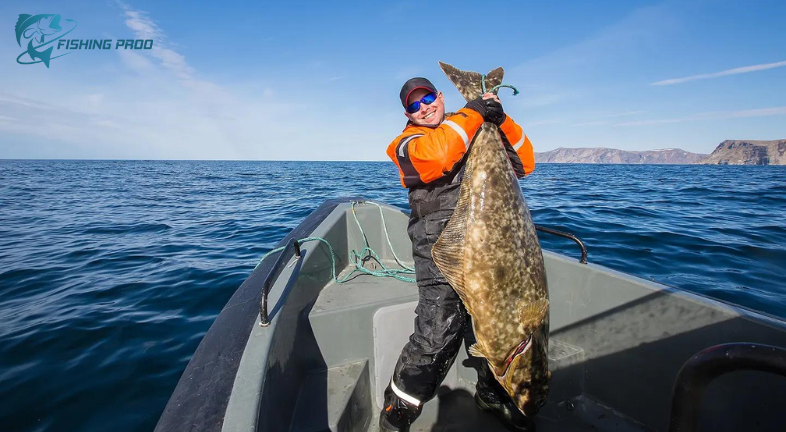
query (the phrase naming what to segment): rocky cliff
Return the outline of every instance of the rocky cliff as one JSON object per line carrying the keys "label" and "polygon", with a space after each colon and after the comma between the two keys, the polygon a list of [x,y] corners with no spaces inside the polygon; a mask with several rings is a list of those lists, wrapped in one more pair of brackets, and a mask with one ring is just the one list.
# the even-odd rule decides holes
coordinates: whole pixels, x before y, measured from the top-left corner
{"label": "rocky cliff", "polygon": [[692,164],[699,163],[709,155],[692,153],[679,149],[667,149],[644,151],[628,151],[606,148],[559,148],[547,152],[535,153],[536,162],[543,163],[590,163],[613,164]]}
{"label": "rocky cliff", "polygon": [[763,141],[743,140],[730,140],[724,141],[701,163],[708,164],[754,165],[786,165],[786,139],[780,140]]}

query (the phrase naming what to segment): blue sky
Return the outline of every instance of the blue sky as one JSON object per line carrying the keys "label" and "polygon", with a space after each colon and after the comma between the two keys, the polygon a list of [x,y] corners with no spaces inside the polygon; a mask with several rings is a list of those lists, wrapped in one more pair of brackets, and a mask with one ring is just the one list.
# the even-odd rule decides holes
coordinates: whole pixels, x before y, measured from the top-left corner
{"label": "blue sky", "polygon": [[[464,69],[484,71],[503,65],[507,82],[520,88],[519,96],[500,90],[506,112],[524,127],[538,152],[563,147],[606,147],[633,150],[676,148],[708,154],[724,139],[786,139],[786,2],[747,0],[487,2],[288,1],[284,2],[116,1],[23,2],[13,0],[0,4],[4,35],[0,41],[0,158],[224,159],[283,160],[386,160],[385,148],[406,123],[397,96],[402,82],[416,74],[428,77],[445,92],[448,109],[458,109],[464,101],[439,70],[438,59]],[[153,51],[80,51],[52,61],[50,66],[16,64],[16,57],[25,49],[18,46],[13,29],[19,14],[57,13],[80,24],[68,37],[84,39],[155,39]]]}

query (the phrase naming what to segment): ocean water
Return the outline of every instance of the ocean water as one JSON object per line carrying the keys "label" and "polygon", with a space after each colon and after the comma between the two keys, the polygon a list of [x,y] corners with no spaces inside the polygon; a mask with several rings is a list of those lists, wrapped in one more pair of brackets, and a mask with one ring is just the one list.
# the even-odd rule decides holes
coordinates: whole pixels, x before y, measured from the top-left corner
{"label": "ocean water", "polygon": [[[0,161],[0,431],[144,431],[153,429],[188,360],[222,307],[266,252],[326,199],[343,196],[362,196],[408,209],[405,190],[400,187],[393,163],[134,161]],[[590,261],[644,278],[729,301],[779,317],[786,317],[786,167],[582,165],[542,164],[521,184],[536,223],[574,233],[587,243]],[[578,249],[572,242],[543,234],[543,248],[578,257]]]}

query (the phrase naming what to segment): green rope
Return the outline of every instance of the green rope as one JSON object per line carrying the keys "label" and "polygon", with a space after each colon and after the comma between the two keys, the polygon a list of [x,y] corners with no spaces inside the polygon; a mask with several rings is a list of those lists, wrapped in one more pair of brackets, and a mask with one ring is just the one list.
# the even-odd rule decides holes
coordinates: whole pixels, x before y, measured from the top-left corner
{"label": "green rope", "polygon": [[[512,89],[514,93],[513,94],[514,96],[519,94],[519,92],[514,86],[506,84],[500,84],[494,87],[489,91],[495,94],[497,93],[499,89],[504,87]],[[486,86],[486,75],[482,75],[482,82],[481,80],[482,88],[482,94],[483,94],[487,93]]]}
{"label": "green rope", "polygon": [[[380,213],[381,221],[383,225],[386,238],[389,248],[392,253],[396,263],[409,272],[414,274],[415,270],[414,268],[408,266],[401,261],[397,255],[392,245],[386,225],[384,214],[382,206],[376,203],[368,201],[368,204],[371,204],[379,208]],[[353,202],[352,210],[353,216],[356,222],[358,227],[361,231],[366,246],[368,246],[367,239],[360,223],[355,212]]]}
{"label": "green rope", "polygon": [[[333,280],[337,283],[343,283],[349,280],[356,272],[367,274],[378,277],[391,277],[406,282],[414,283],[416,279],[403,276],[405,274],[414,274],[415,270],[402,262],[396,254],[394,250],[389,236],[381,205],[371,202],[368,203],[379,207],[381,219],[388,244],[396,262],[403,268],[399,269],[389,268],[383,264],[381,259],[378,255],[370,246],[366,236],[355,211],[355,205],[362,203],[352,201],[352,211],[353,217],[361,233],[364,243],[364,247],[359,253],[354,250],[350,251],[350,261],[355,267],[350,273],[339,279],[336,274],[336,255],[330,243],[322,237],[310,237],[299,239],[298,242],[303,243],[311,241],[319,241],[325,243],[329,249],[332,262],[331,271]],[[378,270],[373,270],[365,268],[362,263],[369,258],[373,258],[382,268]],[[269,256],[284,250],[285,247],[279,247],[268,252],[261,258],[255,269]]]}

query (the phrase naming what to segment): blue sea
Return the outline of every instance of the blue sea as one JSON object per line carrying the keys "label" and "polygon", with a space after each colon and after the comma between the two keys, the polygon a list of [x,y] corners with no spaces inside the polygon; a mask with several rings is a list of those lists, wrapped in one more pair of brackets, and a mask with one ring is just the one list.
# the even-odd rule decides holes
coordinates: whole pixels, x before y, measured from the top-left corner
{"label": "blue sea", "polygon": [[[266,252],[327,198],[358,195],[408,209],[407,199],[392,163],[331,162],[126,161],[0,161],[0,431],[152,431],[189,358],[225,303]],[[586,242],[591,262],[683,289],[704,294],[776,316],[786,317],[786,167],[732,166],[674,166],[541,164],[521,185],[537,224],[572,232]],[[546,249],[578,257],[579,251],[573,242],[542,234],[542,246]]]}

